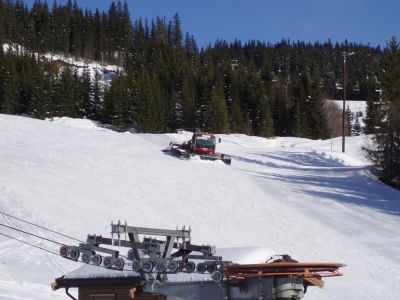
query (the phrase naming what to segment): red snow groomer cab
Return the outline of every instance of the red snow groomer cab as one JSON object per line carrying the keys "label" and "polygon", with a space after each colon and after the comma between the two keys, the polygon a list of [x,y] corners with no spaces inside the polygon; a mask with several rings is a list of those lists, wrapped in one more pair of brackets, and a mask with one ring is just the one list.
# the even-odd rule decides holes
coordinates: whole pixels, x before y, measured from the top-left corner
{"label": "red snow groomer cab", "polygon": [[196,154],[213,154],[215,153],[216,145],[216,139],[214,135],[205,133],[197,132],[193,134],[192,139],[187,142],[187,146],[191,149],[190,150]]}
{"label": "red snow groomer cab", "polygon": [[168,148],[162,150],[163,152],[170,153],[176,156],[189,159],[192,156],[196,155],[205,160],[222,160],[225,164],[230,165],[231,163],[231,158],[229,155],[218,153],[216,151],[216,137],[212,134],[207,133],[203,132],[195,132],[190,140],[181,144],[177,143],[171,142]]}

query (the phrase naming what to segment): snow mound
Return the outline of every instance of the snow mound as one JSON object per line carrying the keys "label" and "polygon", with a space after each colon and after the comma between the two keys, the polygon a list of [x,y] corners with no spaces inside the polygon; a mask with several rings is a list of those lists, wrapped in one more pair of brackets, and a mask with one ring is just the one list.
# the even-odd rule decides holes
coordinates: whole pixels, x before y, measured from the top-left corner
{"label": "snow mound", "polygon": [[258,247],[235,247],[231,248],[223,248],[217,249],[216,255],[222,256],[224,260],[231,261],[234,263],[245,264],[249,264],[264,263],[271,257],[277,253],[275,251],[268,248]]}

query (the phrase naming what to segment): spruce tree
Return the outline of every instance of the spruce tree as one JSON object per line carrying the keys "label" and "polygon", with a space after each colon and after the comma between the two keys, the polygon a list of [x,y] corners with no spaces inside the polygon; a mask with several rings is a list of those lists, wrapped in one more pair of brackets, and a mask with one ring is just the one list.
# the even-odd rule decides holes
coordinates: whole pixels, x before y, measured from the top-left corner
{"label": "spruce tree", "polygon": [[94,79],[91,85],[91,92],[90,94],[91,106],[89,115],[91,119],[96,120],[101,120],[101,112],[103,108],[102,102],[103,96],[103,91],[100,85],[100,74],[98,70],[96,68],[95,72]]}
{"label": "spruce tree", "polygon": [[76,107],[74,101],[76,100],[75,93],[76,89],[75,88],[75,79],[72,71],[70,67],[65,67],[61,72],[60,78],[57,79],[55,83],[56,87],[52,98],[53,108],[56,117],[61,117],[66,116],[71,117],[75,117],[75,111]]}
{"label": "spruce tree", "polygon": [[386,105],[385,113],[386,117],[382,123],[380,129],[373,138],[374,144],[374,149],[368,149],[367,152],[371,161],[373,162],[380,174],[381,179],[396,186],[400,186],[400,51],[398,41],[393,37],[390,41],[387,48],[384,53],[383,68],[381,76],[382,77],[383,99]]}
{"label": "spruce tree", "polygon": [[328,128],[327,119],[323,105],[324,105],[321,99],[321,93],[319,85],[320,81],[318,77],[314,77],[311,86],[311,92],[309,105],[310,111],[309,119],[308,124],[309,138],[316,139],[324,139],[328,138],[330,134]]}
{"label": "spruce tree", "polygon": [[182,122],[183,127],[187,130],[194,131],[196,128],[196,94],[194,84],[194,80],[192,76],[187,76],[184,80],[183,84],[182,93],[182,118],[183,118]]}
{"label": "spruce tree", "polygon": [[345,112],[345,124],[346,132],[345,132],[347,136],[351,136],[352,135],[353,127],[354,115],[352,111],[350,109],[349,105],[348,105]]}
{"label": "spruce tree", "polygon": [[[3,0],[0,0],[0,45],[4,45],[3,44],[5,40],[5,34],[6,36],[5,27],[5,8],[3,2]],[[3,49],[0,50],[3,51]]]}
{"label": "spruce tree", "polygon": [[46,117],[50,117],[50,104],[51,98],[52,78],[52,74],[46,74],[40,66],[35,71],[33,75],[33,86],[31,103],[30,103],[28,111],[35,117],[41,119],[45,119]]}
{"label": "spruce tree", "polygon": [[86,69],[83,73],[78,80],[78,84],[77,86],[78,92],[78,96],[77,109],[79,117],[90,118],[88,119],[93,119],[94,115],[94,110],[95,110],[93,102],[91,96],[91,80],[89,70]]}
{"label": "spruce tree", "polygon": [[14,56],[10,54],[6,54],[5,56],[1,55],[2,57],[0,60],[3,60],[3,63],[0,62],[1,72],[0,76],[1,80],[0,93],[0,112],[7,114],[16,114],[20,113],[20,105],[18,91],[18,80]]}
{"label": "spruce tree", "polygon": [[215,133],[225,133],[229,132],[229,128],[227,108],[222,86],[220,85],[213,86],[209,100],[206,107],[206,114],[205,127],[207,131]]}
{"label": "spruce tree", "polygon": [[294,84],[293,89],[294,105],[291,109],[291,132],[294,136],[301,137],[307,137],[308,133],[308,120],[307,107],[307,103],[310,99],[307,93],[308,80],[304,78],[305,74],[301,74],[297,79]]}
{"label": "spruce tree", "polygon": [[265,93],[264,87],[261,80],[258,76],[250,80],[253,80],[251,95],[251,103],[253,115],[253,123],[254,133],[259,136],[268,137],[272,136],[274,131],[273,126],[273,122],[271,114],[271,107],[270,102]]}

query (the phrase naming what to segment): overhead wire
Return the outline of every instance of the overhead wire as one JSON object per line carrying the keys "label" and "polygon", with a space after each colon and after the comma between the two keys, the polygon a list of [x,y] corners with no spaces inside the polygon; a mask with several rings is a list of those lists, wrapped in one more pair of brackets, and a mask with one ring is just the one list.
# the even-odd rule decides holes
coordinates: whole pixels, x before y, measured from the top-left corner
{"label": "overhead wire", "polygon": [[36,245],[19,239],[8,235],[3,233],[0,233],[0,235],[4,236],[11,239],[28,245],[39,249],[50,253],[55,255],[60,256],[60,254],[54,251],[49,250],[42,247]]}
{"label": "overhead wire", "polygon": [[33,223],[22,219],[11,215],[4,212],[0,211],[0,214],[8,217],[28,224],[48,231],[59,235],[70,239],[79,242],[83,243],[83,241],[71,236],[64,234],[48,228]]}
{"label": "overhead wire", "polygon": [[65,244],[55,241],[51,239],[46,238],[32,233],[19,229],[14,227],[3,224],[0,223],[0,226],[14,230],[28,235],[48,241],[56,244],[65,246]]}
{"label": "overhead wire", "polygon": [[[17,217],[9,214],[2,211],[0,211],[0,214],[8,217],[25,223],[31,225],[48,231],[56,234],[76,241],[81,243],[85,243],[85,242],[76,238],[59,232],[40,225],[36,224],[33,223]],[[47,239],[43,237],[37,236],[33,234],[27,233],[28,234],[41,238],[45,240],[48,240],[57,244],[62,245],[66,245],[64,244]],[[127,258],[127,256],[122,255],[118,255],[125,258]],[[0,226],[5,226],[6,228],[6,225],[1,225],[0,223]]]}
{"label": "overhead wire", "polygon": [[[0,232],[0,235],[4,236],[11,239],[28,245],[34,247],[38,249],[52,254],[63,258],[66,259],[60,253],[53,251],[47,249],[28,242],[22,240],[11,236]],[[121,271],[129,271],[125,269],[121,270],[120,270],[112,268],[108,268],[104,266],[100,265],[96,265],[84,262],[79,260],[75,260],[69,259],[69,260],[80,263],[97,267],[114,270]],[[130,266],[133,264],[129,263],[125,263],[126,266]]]}
{"label": "overhead wire", "polygon": [[[0,226],[19,232],[53,243],[63,246],[68,246],[63,243],[44,237],[35,234],[18,228],[0,223]],[[28,245],[39,249],[46,252],[65,258],[57,252],[49,250],[45,248],[36,245],[11,236],[0,232],[0,235],[4,236],[11,239]],[[60,233],[49,229],[44,227],[24,220],[10,215],[0,211],[0,214],[2,214],[8,217],[19,220],[20,221],[49,231],[60,235],[77,241],[81,242],[83,242],[77,239]],[[76,260],[76,262],[79,262],[85,264],[90,264],[80,261]],[[93,266],[106,268],[105,266],[101,266],[93,265]],[[118,255],[122,257],[127,258],[126,256],[120,255]],[[130,266],[130,263],[126,263],[126,265]]]}
{"label": "overhead wire", "polygon": [[[18,228],[7,225],[0,223],[0,226],[16,231],[29,235],[34,237],[48,241],[62,246],[67,246],[66,244],[44,237],[19,229]],[[118,255],[124,258],[127,258],[127,256],[122,255]]]}

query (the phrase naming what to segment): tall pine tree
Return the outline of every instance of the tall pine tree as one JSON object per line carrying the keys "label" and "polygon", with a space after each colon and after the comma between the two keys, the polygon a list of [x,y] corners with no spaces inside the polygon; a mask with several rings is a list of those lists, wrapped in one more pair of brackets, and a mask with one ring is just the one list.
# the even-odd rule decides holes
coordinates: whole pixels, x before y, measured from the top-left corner
{"label": "tall pine tree", "polygon": [[369,157],[380,173],[381,178],[385,181],[394,185],[400,186],[400,50],[397,40],[393,37],[390,41],[384,55],[382,75],[383,99],[386,105],[386,119],[383,121],[379,131],[375,134],[374,141],[374,149],[368,149]]}

